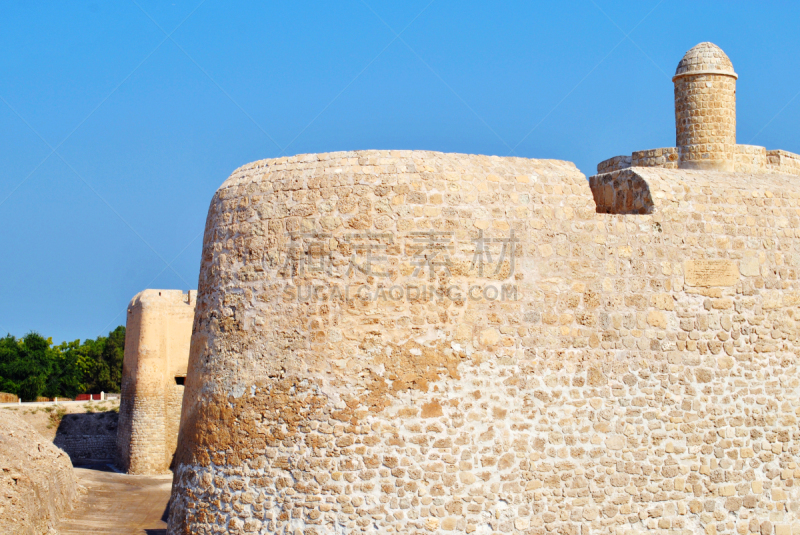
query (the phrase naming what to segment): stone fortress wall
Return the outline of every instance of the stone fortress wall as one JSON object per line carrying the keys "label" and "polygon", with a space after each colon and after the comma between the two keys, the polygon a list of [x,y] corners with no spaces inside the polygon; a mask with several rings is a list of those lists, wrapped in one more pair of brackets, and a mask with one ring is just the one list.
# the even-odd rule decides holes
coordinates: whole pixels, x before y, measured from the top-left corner
{"label": "stone fortress wall", "polygon": [[196,297],[196,292],[190,291],[186,294],[179,290],[146,290],[134,296],[128,308],[126,330],[126,345],[123,365],[122,390],[116,440],[117,464],[130,474],[156,474],[168,472],[176,447]]}
{"label": "stone fortress wall", "polygon": [[243,533],[476,533],[742,533],[787,535],[799,531],[800,378],[798,368],[800,182],[787,174],[634,167],[586,178],[569,162],[408,151],[358,151],[262,160],[236,170],[213,197],[207,222],[169,522],[170,534]]}

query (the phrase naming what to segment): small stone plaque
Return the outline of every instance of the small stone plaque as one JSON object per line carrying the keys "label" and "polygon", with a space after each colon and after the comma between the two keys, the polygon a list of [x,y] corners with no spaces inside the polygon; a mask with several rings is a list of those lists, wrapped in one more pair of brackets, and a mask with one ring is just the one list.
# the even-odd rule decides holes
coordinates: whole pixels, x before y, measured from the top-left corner
{"label": "small stone plaque", "polygon": [[684,267],[685,283],[689,286],[711,287],[720,286],[733,286],[738,282],[740,275],[737,264],[731,260],[690,260],[684,262]]}

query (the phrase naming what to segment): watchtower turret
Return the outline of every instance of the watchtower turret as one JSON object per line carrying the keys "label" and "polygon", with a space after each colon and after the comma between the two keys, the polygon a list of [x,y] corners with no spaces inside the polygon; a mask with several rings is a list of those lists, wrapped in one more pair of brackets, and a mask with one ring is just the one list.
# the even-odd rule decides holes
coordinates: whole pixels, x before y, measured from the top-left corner
{"label": "watchtower turret", "polygon": [[678,167],[685,169],[701,169],[727,171],[734,171],[736,144],[736,81],[738,77],[729,58],[720,48],[708,41],[697,45],[688,51],[680,62],[673,78],[675,95],[676,143],[678,150]]}

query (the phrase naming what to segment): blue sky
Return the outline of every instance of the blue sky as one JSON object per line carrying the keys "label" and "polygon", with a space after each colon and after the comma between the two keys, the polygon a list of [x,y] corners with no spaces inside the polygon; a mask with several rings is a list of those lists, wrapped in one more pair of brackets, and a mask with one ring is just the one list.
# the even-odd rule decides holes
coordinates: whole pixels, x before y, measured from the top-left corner
{"label": "blue sky", "polygon": [[141,0],[56,2],[4,0],[0,20],[0,256],[0,332],[20,336],[34,329],[59,341],[98,336],[125,322],[125,306],[142,288],[196,288],[206,210],[213,193],[234,168],[254,160],[288,154],[363,149],[416,149],[571,160],[588,176],[602,159],[642,149],[674,145],[672,74],[684,52],[701,41],[713,41],[728,53],[738,74],[738,142],[800,152],[800,33],[800,4],[789,2],[728,2],[664,1],[486,2],[439,0],[312,2],[223,2],[219,0],[160,2]]}

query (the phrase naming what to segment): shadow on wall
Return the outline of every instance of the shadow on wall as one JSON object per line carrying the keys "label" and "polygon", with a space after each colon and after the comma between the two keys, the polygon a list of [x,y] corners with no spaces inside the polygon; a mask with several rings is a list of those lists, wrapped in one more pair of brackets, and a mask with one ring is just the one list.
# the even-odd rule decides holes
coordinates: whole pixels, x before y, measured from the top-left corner
{"label": "shadow on wall", "polygon": [[[148,535],[167,535],[167,529],[144,529],[145,533]],[[162,514],[161,521],[167,523],[169,518],[170,505],[171,501],[167,503],[166,508]]]}
{"label": "shadow on wall", "polygon": [[54,439],[54,444],[68,454],[73,464],[99,460],[108,461],[113,461],[115,456],[118,413],[111,411],[106,412],[77,414],[67,414],[61,420]]}

